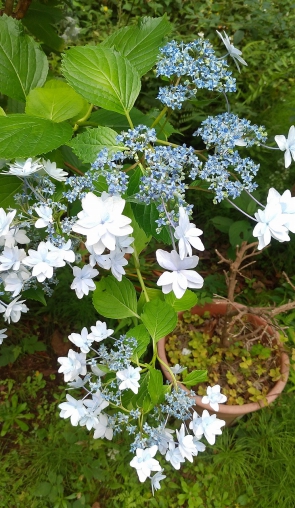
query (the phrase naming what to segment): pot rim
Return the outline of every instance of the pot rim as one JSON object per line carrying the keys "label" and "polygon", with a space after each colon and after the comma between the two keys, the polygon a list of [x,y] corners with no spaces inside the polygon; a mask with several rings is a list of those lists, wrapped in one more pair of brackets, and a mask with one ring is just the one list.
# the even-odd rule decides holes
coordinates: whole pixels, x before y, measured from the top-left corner
{"label": "pot rim", "polygon": [[[219,411],[214,411],[210,405],[201,402],[202,397],[198,395],[193,397],[195,400],[198,407],[218,415],[230,415],[241,416],[248,413],[256,411],[266,406],[275,400],[282,392],[287,382],[290,368],[290,363],[288,355],[283,351],[281,351],[281,362],[280,366],[283,379],[278,380],[276,383],[266,396],[267,404],[263,401],[255,402],[239,405],[221,404],[219,407]],[[215,300],[211,303],[202,306],[198,305],[194,306],[190,311],[195,310],[194,314],[198,313],[199,308],[200,309],[205,312],[212,307],[216,309],[214,314],[219,314],[216,311],[218,307],[227,306],[227,302],[220,300]],[[158,353],[162,361],[169,365],[165,349],[165,345],[167,337],[166,335],[157,343]],[[170,374],[161,363],[160,365],[163,373],[169,381],[173,381]],[[268,326],[272,331],[273,335],[277,337],[279,343],[279,336],[276,330],[270,325]],[[180,382],[177,382],[179,386],[189,394],[190,390]],[[179,312],[178,314],[181,319],[184,312]],[[266,321],[262,318],[257,316],[258,319],[266,323]],[[242,304],[234,304],[240,307],[244,307]],[[213,308],[211,311],[214,316]]]}

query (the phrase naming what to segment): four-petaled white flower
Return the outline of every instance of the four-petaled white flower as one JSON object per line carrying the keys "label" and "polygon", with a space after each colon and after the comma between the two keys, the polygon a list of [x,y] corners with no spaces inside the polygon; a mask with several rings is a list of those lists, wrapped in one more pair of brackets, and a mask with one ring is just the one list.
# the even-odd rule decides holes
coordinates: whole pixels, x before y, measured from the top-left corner
{"label": "four-petaled white flower", "polygon": [[169,449],[167,452],[165,457],[168,462],[170,462],[173,467],[177,470],[181,469],[180,468],[181,463],[185,462],[185,459],[181,453],[178,447],[176,447],[174,442],[170,442],[169,445]]}
{"label": "four-petaled white flower", "polygon": [[67,242],[62,244],[61,246],[57,247],[54,245],[49,241],[46,242],[46,246],[47,246],[49,251],[57,253],[61,258],[63,260],[71,263],[75,261],[75,255],[74,251],[71,250],[71,242],[70,238]]}
{"label": "four-petaled white flower", "polygon": [[224,36],[218,31],[216,29],[216,31],[218,35],[221,39],[225,46],[230,57],[231,56],[232,57],[240,73],[240,68],[238,62],[238,61],[244,65],[248,66],[247,65],[246,61],[241,57],[242,53],[241,51],[236,48],[235,48],[233,44],[232,45],[228,36],[225,32],[223,32]]}
{"label": "four-petaled white flower", "polygon": [[274,139],[278,145],[280,150],[285,152],[284,156],[285,162],[285,168],[287,168],[291,165],[292,159],[295,160],[295,129],[294,125],[290,127],[287,140],[284,135],[276,135]]}
{"label": "four-petaled white flower", "polygon": [[227,397],[224,395],[220,393],[220,385],[216,385],[212,387],[208,386],[207,389],[207,395],[203,397],[201,401],[205,404],[209,404],[214,411],[219,411],[219,405],[220,403],[224,403],[227,401]]}
{"label": "four-petaled white flower", "polygon": [[284,225],[285,219],[282,213],[282,209],[280,203],[271,203],[267,204],[264,210],[259,209],[254,215],[257,221],[257,223],[253,231],[253,236],[258,238],[259,242],[258,246],[258,250],[262,249],[270,243],[272,237],[276,239],[281,242],[288,241],[290,240],[287,227]]}
{"label": "four-petaled white flower", "polygon": [[215,439],[216,435],[222,435],[221,427],[225,425],[225,421],[217,418],[216,414],[210,415],[208,411],[204,410],[200,418],[195,412],[189,426],[193,431],[197,439],[201,438],[203,433],[209,444],[214,445],[215,443]]}
{"label": "four-petaled white flower", "polygon": [[286,190],[281,196],[274,188],[270,188],[267,199],[267,204],[280,204],[283,216],[284,221],[283,225],[287,227],[287,229],[293,233],[295,233],[295,197],[292,197],[290,190]]}
{"label": "four-petaled white flower", "polygon": [[128,366],[128,368],[123,370],[116,373],[117,378],[122,381],[119,386],[119,390],[130,389],[136,394],[138,393],[139,384],[138,382],[140,378],[140,374],[141,368],[139,367],[134,368],[133,366]]}
{"label": "four-petaled white flower", "polygon": [[3,343],[3,339],[7,338],[7,336],[4,332],[8,331],[7,330],[6,327],[5,329],[1,329],[0,332],[0,345]]}
{"label": "four-petaled white flower", "polygon": [[3,271],[7,271],[11,269],[17,272],[20,268],[21,263],[23,259],[24,259],[26,255],[24,249],[20,249],[17,247],[13,247],[11,248],[5,247],[2,253],[2,255],[0,255],[0,272]]}
{"label": "four-petaled white flower", "polygon": [[70,418],[72,426],[77,426],[80,420],[86,413],[86,409],[83,403],[83,401],[79,400],[77,400],[70,395],[68,393],[66,396],[67,402],[60,403],[58,407],[61,409],[60,417],[63,418]]}
{"label": "four-petaled white flower", "polygon": [[42,159],[43,168],[48,175],[54,179],[61,182],[66,181],[66,178],[69,174],[62,169],[61,168],[57,168],[56,163],[49,160]]}
{"label": "four-petaled white flower", "polygon": [[93,247],[96,254],[102,254],[106,247],[111,251],[115,249],[117,236],[124,236],[132,233],[133,229],[130,225],[131,219],[122,214],[126,202],[119,196],[111,196],[105,192],[99,197],[90,192],[82,200],[82,211],[78,213],[78,219],[72,229],[76,232],[87,236],[87,244]]}
{"label": "four-petaled white flower", "polygon": [[1,237],[6,235],[8,233],[9,229],[9,227],[16,213],[16,210],[6,213],[3,208],[0,208],[0,235]]}
{"label": "four-petaled white flower", "polygon": [[28,270],[23,266],[21,266],[19,271],[17,273],[13,272],[9,272],[1,275],[2,280],[3,278],[5,292],[6,291],[8,291],[13,293],[13,297],[17,296],[21,291],[23,287],[24,283],[24,281],[28,280],[30,278],[30,274]]}
{"label": "four-petaled white flower", "polygon": [[160,483],[160,481],[166,478],[166,477],[167,476],[162,474],[164,470],[165,469],[161,469],[161,470],[151,477],[151,485],[153,496],[155,490],[159,490],[161,488]]}
{"label": "four-petaled white flower", "polygon": [[0,303],[0,313],[4,313],[4,320],[8,322],[10,324],[11,320],[14,323],[18,322],[21,316],[21,312],[25,313],[29,310],[27,306],[24,304],[25,300],[19,300],[20,297],[18,297],[13,300],[6,306],[4,304]]}
{"label": "four-petaled white flower", "polygon": [[136,468],[137,472],[140,482],[144,482],[150,475],[152,471],[163,471],[158,461],[153,458],[157,452],[158,448],[155,444],[154,446],[144,449],[136,448],[136,456],[130,461],[130,466]]}
{"label": "four-petaled white flower", "polygon": [[35,211],[36,211],[40,218],[35,222],[35,227],[38,228],[44,228],[48,226],[49,224],[53,222],[53,219],[52,210],[49,206],[45,205],[41,205],[40,207],[35,207]]}
{"label": "four-petaled white flower", "polygon": [[[170,367],[170,368],[174,375],[177,375],[184,371],[186,368],[187,367],[182,367],[178,364],[177,364],[172,367]],[[189,353],[191,352],[190,350]]]}
{"label": "four-petaled white flower", "polygon": [[99,342],[112,335],[114,331],[115,330],[109,329],[107,329],[107,326],[105,322],[97,321],[96,322],[95,326],[91,326],[91,331],[92,331],[89,335],[89,337],[92,341]]}
{"label": "four-petaled white flower", "polygon": [[84,265],[82,269],[76,266],[74,266],[73,270],[73,274],[75,277],[71,285],[71,289],[74,289],[78,298],[78,299],[82,299],[84,295],[88,295],[89,291],[93,291],[95,288],[95,284],[92,279],[94,277],[98,275],[98,270],[94,269],[89,265]]}
{"label": "four-petaled white flower", "polygon": [[203,251],[205,247],[199,237],[204,232],[197,228],[194,224],[189,222],[189,217],[184,208],[180,206],[179,211],[179,224],[176,228],[174,234],[175,238],[179,240],[179,254],[182,261],[186,256],[192,256],[192,250],[191,246],[198,250]]}
{"label": "four-petaled white flower", "polygon": [[177,298],[180,299],[184,294],[187,288],[199,289],[202,288],[204,281],[202,277],[196,272],[190,269],[196,267],[199,260],[198,256],[187,257],[182,260],[177,252],[173,249],[171,253],[158,249],[156,253],[157,260],[160,266],[169,271],[162,274],[157,282],[157,286],[162,286],[162,290],[164,294],[170,293],[172,290]]}
{"label": "four-petaled white flower", "polygon": [[98,422],[94,428],[95,428],[94,436],[93,434],[94,439],[102,438],[104,437],[109,440],[112,440],[113,434],[113,429],[110,427],[108,427],[108,418],[106,415],[101,413],[98,418]]}
{"label": "four-petaled white flower", "polygon": [[32,275],[36,277],[39,282],[43,282],[47,278],[51,278],[53,275],[53,268],[65,266],[65,263],[61,257],[58,252],[49,252],[48,248],[45,242],[40,242],[37,251],[30,249],[28,250],[29,255],[22,260],[23,264],[27,266],[33,267]]}
{"label": "four-petaled white flower", "polygon": [[92,340],[89,336],[88,331],[86,327],[84,327],[81,332],[81,334],[75,333],[73,333],[68,336],[69,340],[78,347],[80,348],[82,353],[88,353],[92,344]]}
{"label": "four-petaled white flower", "polygon": [[67,357],[59,357],[57,360],[61,365],[58,371],[59,373],[63,373],[65,382],[73,381],[80,375],[86,375],[87,371],[86,362],[86,354],[82,353],[77,353],[71,349],[70,349]]}
{"label": "four-petaled white flower", "polygon": [[183,458],[185,459],[185,458],[191,462],[193,462],[193,456],[196,456],[198,453],[198,449],[195,444],[193,438],[193,436],[189,434],[185,435],[185,428],[184,424],[182,424],[179,431],[177,429],[176,432],[179,448],[179,450]]}
{"label": "four-petaled white flower", "polygon": [[26,231],[20,229],[16,227],[10,229],[9,230],[5,235],[3,238],[0,234],[0,246],[3,246],[11,248],[15,246],[16,243],[25,244],[30,242],[30,239],[25,235]]}
{"label": "four-petaled white flower", "polygon": [[123,266],[126,266],[129,262],[125,259],[124,254],[121,250],[116,247],[115,250],[110,252],[111,270],[111,271],[113,275],[118,281],[122,281],[122,277],[125,273]]}
{"label": "four-petaled white flower", "polygon": [[16,159],[14,163],[10,164],[8,164],[9,168],[9,170],[2,173],[3,174],[9,174],[14,175],[20,177],[27,177],[34,173],[39,171],[43,168],[42,164],[39,164],[40,160],[41,159],[37,159],[29,158],[25,160],[20,159]]}

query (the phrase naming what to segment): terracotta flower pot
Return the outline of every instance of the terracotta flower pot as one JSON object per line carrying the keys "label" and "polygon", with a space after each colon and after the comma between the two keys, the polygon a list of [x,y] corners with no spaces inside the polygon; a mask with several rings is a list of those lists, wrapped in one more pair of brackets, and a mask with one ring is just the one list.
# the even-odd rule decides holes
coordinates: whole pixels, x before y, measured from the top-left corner
{"label": "terracotta flower pot", "polygon": [[[220,410],[216,413],[219,418],[225,420],[227,426],[231,425],[236,420],[247,414],[258,410],[272,402],[280,395],[284,388],[288,379],[290,363],[287,354],[281,350],[281,370],[282,378],[275,384],[266,397],[267,401],[267,404],[262,401],[258,402],[249,403],[242,405],[219,404]],[[226,312],[227,304],[222,301],[218,301],[202,306],[196,306],[192,308],[190,312],[193,314],[203,315],[205,311],[209,311],[211,316],[224,315]],[[158,342],[158,354],[162,361],[169,365],[165,350],[166,336]],[[215,413],[209,405],[201,402],[202,397],[197,395],[195,398],[196,406],[196,410],[200,415],[200,411],[207,409],[211,415]],[[249,322],[258,326],[264,325],[266,324],[265,320],[257,316],[249,314],[248,316]],[[161,369],[168,380],[172,380],[170,373],[165,368],[161,363]],[[271,335],[276,336],[279,342],[279,337],[276,331],[269,325],[267,330]],[[179,386],[183,389],[189,392],[187,388],[179,382]],[[183,312],[179,312],[179,319],[181,319]]]}

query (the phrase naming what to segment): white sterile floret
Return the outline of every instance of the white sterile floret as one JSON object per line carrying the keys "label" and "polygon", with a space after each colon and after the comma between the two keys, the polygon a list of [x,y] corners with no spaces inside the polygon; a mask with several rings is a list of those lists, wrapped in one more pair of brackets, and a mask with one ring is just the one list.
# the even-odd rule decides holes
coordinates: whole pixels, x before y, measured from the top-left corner
{"label": "white sterile floret", "polygon": [[291,165],[292,159],[295,160],[295,127],[291,126],[289,130],[288,136],[287,140],[284,135],[276,135],[274,139],[278,145],[280,150],[285,152],[284,156],[285,162],[285,168],[287,168]]}
{"label": "white sterile floret", "polygon": [[262,249],[270,243],[272,237],[281,242],[288,241],[290,240],[287,227],[284,226],[285,218],[282,213],[281,205],[278,203],[268,203],[263,211],[260,209],[254,214],[257,221],[257,223],[253,231],[253,236],[258,238],[259,241],[258,250]]}
{"label": "white sterile floret", "polygon": [[63,373],[65,382],[72,381],[76,379],[80,375],[86,375],[87,371],[86,362],[86,354],[82,353],[77,353],[71,349],[70,349],[67,357],[59,357],[57,361],[61,364],[61,365],[58,371],[59,373]]}
{"label": "white sterile floret", "polygon": [[164,456],[167,451],[169,443],[173,442],[173,438],[172,434],[174,433],[174,430],[168,428],[164,428],[160,426],[155,430],[154,437],[154,438],[158,447],[159,452]]}
{"label": "white sterile floret", "polygon": [[90,254],[89,259],[89,264],[93,267],[97,264],[102,268],[108,270],[111,268],[111,262],[109,254],[104,255],[100,254],[96,254],[94,250],[94,246],[90,246],[86,241],[85,245],[87,249]]}
{"label": "white sterile floret", "polygon": [[26,253],[25,253],[24,249],[20,249],[17,247],[13,247],[11,248],[5,247],[2,253],[2,255],[0,255],[0,272],[5,271],[11,270],[18,271],[20,268],[22,260],[26,257]]}
{"label": "white sterile floret", "polygon": [[13,300],[6,306],[5,305],[1,303],[0,306],[0,313],[4,313],[4,320],[8,322],[10,324],[11,320],[14,323],[18,322],[21,316],[21,312],[25,313],[29,310],[27,306],[24,304],[25,300],[19,300],[20,297],[18,297]]}
{"label": "white sterile floret", "polygon": [[198,449],[195,444],[193,438],[193,436],[189,434],[185,435],[185,428],[184,424],[182,424],[180,430],[176,430],[177,440],[178,440],[179,450],[183,458],[185,459],[185,458],[191,462],[193,462],[193,456],[196,456],[198,453]]}
{"label": "white sterile floret", "polygon": [[91,409],[91,411],[95,412],[96,414],[100,414],[103,410],[104,409],[109,406],[109,402],[103,397],[101,392],[97,390],[97,392],[91,394],[92,398],[93,399],[84,399],[84,405]]}
{"label": "white sterile floret", "polygon": [[267,199],[267,204],[280,204],[284,221],[283,225],[287,227],[287,229],[293,233],[295,233],[295,197],[292,197],[290,190],[286,190],[281,196],[274,188],[270,188]]}
{"label": "white sterile floret", "polygon": [[44,228],[48,226],[49,224],[53,222],[53,219],[52,210],[49,206],[45,205],[41,205],[40,207],[35,207],[35,210],[37,214],[38,214],[40,218],[35,222],[35,227],[38,228]]}
{"label": "white sterile floret", "polygon": [[187,257],[182,260],[177,252],[173,249],[171,253],[158,249],[156,253],[157,260],[160,266],[169,271],[163,273],[157,282],[157,286],[162,286],[162,290],[164,294],[170,293],[172,290],[177,298],[180,299],[184,294],[187,288],[198,289],[202,288],[204,281],[202,277],[196,272],[190,269],[196,267],[199,260],[198,256]]}
{"label": "white sterile floret", "polygon": [[126,202],[119,196],[111,196],[104,191],[100,198],[90,192],[82,200],[82,211],[78,213],[78,219],[72,229],[76,232],[87,236],[87,244],[93,247],[96,254],[102,254],[106,247],[111,251],[115,249],[117,236],[124,236],[132,233],[133,229],[130,225],[131,219],[122,214]]}
{"label": "white sterile floret", "polygon": [[9,170],[2,173],[14,175],[20,177],[27,177],[34,173],[39,171],[43,168],[42,164],[39,164],[40,160],[41,159],[37,159],[30,158],[26,159],[19,159],[15,160],[15,162],[11,164],[8,164],[9,168]]}
{"label": "white sterile floret", "polygon": [[16,213],[16,210],[14,210],[6,214],[6,213],[3,208],[0,208],[0,236],[2,237],[6,235],[9,231],[9,229],[10,225],[14,218]]}
{"label": "white sterile floret", "polygon": [[217,418],[216,414],[210,415],[208,411],[204,410],[201,417],[194,418],[192,422],[190,422],[190,427],[193,431],[198,440],[203,436],[203,433],[209,444],[214,445],[215,441],[216,435],[222,435],[221,427],[225,425],[225,421]]}
{"label": "white sterile floret", "polygon": [[127,235],[119,237],[116,237],[116,247],[118,247],[124,254],[128,253],[132,254],[134,251],[133,247],[131,247],[131,245],[134,241],[134,238]]}
{"label": "white sterile floret", "polygon": [[42,159],[43,168],[48,175],[54,179],[61,182],[66,181],[66,178],[69,174],[62,169],[61,168],[57,168],[56,163],[49,160]]}
{"label": "white sterile floret", "polygon": [[125,271],[123,267],[127,265],[128,261],[125,259],[124,254],[121,250],[116,247],[114,251],[111,251],[109,257],[111,262],[111,266],[110,268],[113,275],[118,281],[122,281],[122,276],[125,275]]}
{"label": "white sterile floret", "polygon": [[81,332],[81,334],[76,333],[72,333],[72,334],[68,336],[69,340],[75,345],[80,348],[82,353],[88,353],[92,344],[93,340],[89,337],[88,331],[86,327],[84,327]]}
{"label": "white sterile floret", "polygon": [[207,389],[207,395],[202,398],[201,402],[205,404],[209,404],[211,408],[215,411],[219,411],[219,405],[220,403],[224,403],[227,401],[227,397],[224,395],[220,393],[220,385],[216,385],[212,387],[208,386]]}
{"label": "white sterile floret", "polygon": [[101,413],[98,418],[98,422],[94,428],[95,430],[93,437],[95,439],[101,438],[105,438],[109,440],[112,440],[113,434],[113,429],[110,427],[108,427],[108,417],[104,414]]}
{"label": "white sterile floret", "polygon": [[82,269],[77,266],[73,267],[73,271],[74,279],[71,285],[71,289],[74,289],[78,298],[82,299],[84,295],[88,295],[89,291],[93,291],[95,288],[95,284],[92,279],[99,274],[98,270],[94,269],[89,265],[84,265]]}
{"label": "white sterile floret", "polygon": [[188,356],[190,355],[192,351],[191,350],[187,348],[183,348],[181,352],[182,355],[184,356]]}
{"label": "white sterile floret", "polygon": [[17,273],[13,272],[9,272],[1,275],[2,280],[3,278],[4,287],[5,291],[12,292],[12,296],[14,297],[18,295],[21,291],[23,287],[25,281],[29,279],[31,275],[30,274],[28,270],[23,266],[21,266],[19,271]]}
{"label": "white sterile floret", "polygon": [[62,244],[61,246],[57,247],[54,245],[49,241],[46,242],[46,246],[47,246],[49,251],[57,253],[61,258],[61,259],[70,263],[74,262],[75,260],[75,254],[73,250],[71,250],[71,241],[70,238],[67,242]]}
{"label": "white sterile floret", "polygon": [[242,53],[241,51],[236,48],[235,48],[233,44],[232,45],[228,36],[225,32],[223,32],[224,36],[218,31],[216,30],[217,33],[221,39],[225,46],[230,57],[231,56],[232,57],[240,73],[240,68],[238,62],[238,61],[244,65],[248,66],[247,65],[246,61],[241,57]]}
{"label": "white sterile floret", "polygon": [[198,250],[203,251],[205,247],[199,237],[204,232],[197,228],[194,224],[189,222],[189,217],[184,208],[180,206],[179,211],[179,224],[176,228],[174,234],[175,238],[179,240],[179,255],[182,260],[187,256],[192,256],[192,250],[191,246]]}
{"label": "white sterile floret", "polygon": [[102,398],[101,394],[99,394],[100,400],[98,396],[92,399],[84,399],[84,404],[87,408],[85,415],[81,418],[80,422],[80,426],[86,425],[87,429],[90,430],[99,426],[100,423],[99,418],[100,412],[110,404]]}
{"label": "white sterile floret", "polygon": [[3,342],[3,339],[7,338],[7,337],[6,333],[3,333],[7,331],[6,327],[5,329],[1,329],[0,332],[0,346]]}
{"label": "white sterile floret", "polygon": [[174,442],[170,442],[169,445],[169,449],[167,452],[165,457],[167,461],[171,463],[171,464],[176,470],[180,470],[181,463],[185,462],[185,459],[182,455],[178,447],[176,447]]}
{"label": "white sterile floret", "polygon": [[158,461],[153,458],[157,452],[158,448],[155,444],[154,446],[145,449],[137,448],[136,451],[136,456],[130,461],[130,466],[136,468],[137,472],[140,482],[144,482],[150,475],[152,471],[163,471]]}
{"label": "white sterile floret", "polygon": [[155,490],[159,490],[161,488],[160,481],[166,478],[166,477],[167,476],[162,474],[164,470],[165,469],[161,469],[161,470],[151,477],[151,485],[153,496]]}
{"label": "white sterile floret", "polygon": [[80,420],[86,413],[86,409],[84,405],[82,400],[77,400],[70,395],[68,393],[66,396],[67,402],[62,403],[57,406],[61,409],[60,416],[62,418],[70,418],[71,423],[73,426],[77,426]]}
{"label": "white sterile floret", "polygon": [[138,382],[140,378],[140,374],[141,368],[139,367],[134,368],[133,366],[129,366],[128,368],[123,370],[116,373],[117,378],[122,381],[119,386],[119,390],[130,389],[136,394],[138,393],[139,386],[140,386]]}
{"label": "white sterile floret", "polygon": [[[178,364],[174,365],[176,366],[170,367],[170,369],[173,373],[173,374],[177,375],[184,371],[186,368],[187,367],[182,367]],[[189,353],[191,352],[190,350]]]}
{"label": "white sterile floret", "polygon": [[40,242],[39,246],[37,251],[30,249],[28,250],[29,256],[25,257],[22,261],[24,265],[28,266],[33,267],[32,275],[36,277],[39,282],[43,282],[47,278],[51,278],[53,275],[53,268],[61,267],[65,266],[65,263],[61,257],[55,252],[49,252],[48,248],[45,242]]}
{"label": "white sterile floret", "polygon": [[99,342],[112,335],[114,331],[115,330],[110,329],[107,329],[107,326],[105,322],[97,321],[95,325],[96,326],[91,326],[91,332],[89,335],[89,337],[92,341]]}
{"label": "white sterile floret", "polygon": [[6,236],[0,236],[0,246],[3,246],[11,248],[15,246],[16,243],[23,244],[29,243],[30,239],[26,236],[26,232],[25,230],[21,230],[16,227],[9,229],[9,231],[4,235]]}

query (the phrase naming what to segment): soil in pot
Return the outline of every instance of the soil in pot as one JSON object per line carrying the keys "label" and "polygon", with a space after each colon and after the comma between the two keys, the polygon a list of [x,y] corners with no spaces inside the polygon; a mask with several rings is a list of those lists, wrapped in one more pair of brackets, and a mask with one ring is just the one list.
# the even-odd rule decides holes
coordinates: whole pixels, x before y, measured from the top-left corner
{"label": "soil in pot", "polygon": [[166,339],[165,349],[168,360],[171,366],[178,364],[187,368],[187,372],[197,369],[208,371],[208,381],[192,388],[200,396],[205,395],[207,386],[219,384],[222,388],[222,393],[228,397],[227,405],[242,405],[254,402],[267,403],[266,396],[278,381],[282,379],[281,366],[281,346],[278,341],[277,335],[272,328],[254,316],[245,316],[232,329],[228,347],[222,346],[222,337],[224,326],[224,316],[207,312],[202,317],[189,311],[182,313],[177,328]]}

